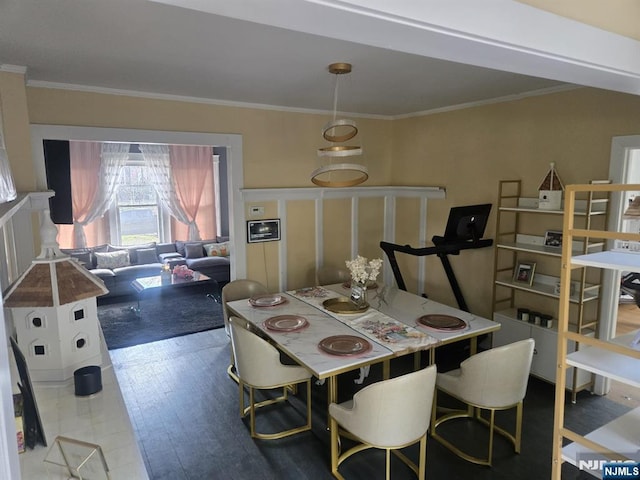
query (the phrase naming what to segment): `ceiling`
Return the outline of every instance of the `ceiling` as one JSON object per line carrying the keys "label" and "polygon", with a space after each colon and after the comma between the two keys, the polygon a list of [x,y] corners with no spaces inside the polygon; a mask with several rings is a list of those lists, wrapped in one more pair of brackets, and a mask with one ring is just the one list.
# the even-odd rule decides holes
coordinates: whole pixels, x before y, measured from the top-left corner
{"label": "ceiling", "polygon": [[[186,1],[189,6],[215,12],[211,13],[170,5],[179,1],[117,0],[0,0],[0,66],[25,66],[28,83],[35,86],[56,86],[60,84],[196,98],[219,103],[258,105],[307,110],[331,111],[335,78],[326,70],[329,63],[345,61],[353,64],[353,73],[340,79],[339,109],[345,112],[386,117],[395,117],[555,89],[571,84],[559,75],[555,78],[540,68],[540,77],[527,74],[513,61],[513,74],[497,61],[497,67],[487,68],[479,62],[466,61],[464,53],[473,54],[473,49],[460,50],[461,55],[446,55],[450,48],[442,41],[441,55],[427,55],[415,47],[422,44],[414,39],[412,45],[406,48],[399,44],[406,30],[410,40],[411,29],[384,32],[382,27],[398,25],[381,24],[379,41],[368,27],[362,27],[363,38],[353,35],[359,26],[350,20],[341,25],[331,18],[350,19],[349,15],[319,4],[324,2],[302,0]],[[273,8],[280,8],[288,14],[273,16]],[[440,46],[431,39],[428,46],[433,49]]]}

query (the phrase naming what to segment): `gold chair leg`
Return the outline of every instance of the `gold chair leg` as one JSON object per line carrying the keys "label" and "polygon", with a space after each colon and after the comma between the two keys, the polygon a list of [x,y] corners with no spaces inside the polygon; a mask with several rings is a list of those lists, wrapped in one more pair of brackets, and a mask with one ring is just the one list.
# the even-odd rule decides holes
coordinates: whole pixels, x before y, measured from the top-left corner
{"label": "gold chair leg", "polygon": [[331,443],[331,471],[333,475],[337,478],[342,478],[338,471],[339,459],[340,452],[339,445],[339,438],[338,425],[336,421],[333,417],[329,416],[329,424]]}
{"label": "gold chair leg", "polygon": [[425,432],[425,435],[421,438],[420,442],[419,465],[418,480],[424,480],[426,475],[426,454],[427,436]]}
{"label": "gold chair leg", "polygon": [[387,479],[385,480],[390,480],[390,458],[391,454],[390,449],[387,448],[385,454],[386,466],[385,464],[386,469],[385,470],[386,474],[385,478]]}
{"label": "gold chair leg", "polygon": [[495,410],[492,409],[490,412],[490,416],[489,437],[489,444],[488,457],[487,462],[490,467],[492,463],[493,442],[494,440],[495,415]]}
{"label": "gold chair leg", "polygon": [[256,437],[255,424],[255,408],[254,391],[253,387],[249,387],[249,395],[250,407],[249,405],[250,411],[249,409],[250,417],[250,432],[252,437]]}
{"label": "gold chair leg", "polygon": [[239,392],[239,400],[240,412],[240,416],[242,419],[246,415],[245,411],[244,392],[244,384],[240,381],[238,382]]}
{"label": "gold chair leg", "polygon": [[432,408],[430,426],[430,433],[432,436],[435,435],[436,422],[437,410],[437,389],[434,389],[432,404]]}
{"label": "gold chair leg", "polygon": [[[490,412],[489,420],[487,420],[480,414],[483,409],[468,404],[466,409],[452,412],[437,418],[436,409],[437,393],[434,393],[434,404],[433,402],[430,432],[432,437],[444,446],[460,457],[470,462],[481,465],[492,466],[493,445],[495,433],[499,434],[507,439],[514,445],[514,449],[516,453],[520,453],[523,401],[516,404],[517,413],[515,435],[496,425],[495,422],[495,409],[484,408]],[[436,427],[447,421],[456,418],[467,418],[474,419],[478,421],[489,428],[489,435],[488,458],[484,459],[472,456],[464,452],[439,435],[436,431]]]}
{"label": "gold chair leg", "polygon": [[523,402],[519,402],[517,406],[516,424],[515,443],[515,449],[516,453],[520,453],[521,449],[522,422],[523,410]]}
{"label": "gold chair leg", "polygon": [[284,386],[282,395],[275,398],[271,398],[258,402],[255,399],[255,389],[248,385],[249,393],[249,405],[245,407],[244,402],[244,384],[239,383],[240,393],[240,411],[243,418],[249,413],[250,431],[252,438],[265,439],[277,439],[282,438],[305,431],[311,430],[312,426],[311,401],[311,380],[306,381],[307,387],[307,416],[305,425],[280,432],[269,434],[257,432],[256,427],[256,410],[265,406],[286,402],[288,398],[288,390],[291,386]]}

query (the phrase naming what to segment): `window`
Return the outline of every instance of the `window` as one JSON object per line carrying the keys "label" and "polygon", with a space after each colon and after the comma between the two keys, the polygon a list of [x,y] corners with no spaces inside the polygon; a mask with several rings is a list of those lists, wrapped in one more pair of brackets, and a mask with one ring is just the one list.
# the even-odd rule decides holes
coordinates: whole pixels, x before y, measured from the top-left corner
{"label": "window", "polygon": [[[125,155],[125,166],[120,163],[111,170],[111,175],[117,174],[119,180],[106,182],[110,198],[107,206],[101,197],[95,195],[95,175],[99,174],[101,150],[104,146],[98,142],[79,142],[68,142],[67,161],[70,166],[70,174],[74,224],[59,224],[58,229],[58,242],[61,248],[68,249],[106,244],[129,245],[187,240],[194,232],[204,239],[212,239],[228,234],[228,214],[226,200],[223,204],[220,197],[220,187],[227,184],[219,175],[226,175],[223,159],[221,168],[219,155],[214,153],[212,147],[169,145],[172,160],[169,174],[172,178],[176,202],[172,200],[174,193],[169,193],[162,183],[157,181],[155,175],[162,175],[149,151],[143,155],[138,144],[128,144],[128,153],[121,151],[115,154]],[[197,233],[189,223],[189,218],[195,218]],[[183,147],[190,147],[188,152]],[[163,167],[160,159],[159,168]]]}
{"label": "window", "polygon": [[160,242],[164,241],[163,227],[164,223],[164,216],[158,201],[157,194],[148,177],[148,171],[139,154],[131,154],[128,164],[124,167],[110,216],[111,222],[112,242],[121,245],[133,245],[151,242]]}

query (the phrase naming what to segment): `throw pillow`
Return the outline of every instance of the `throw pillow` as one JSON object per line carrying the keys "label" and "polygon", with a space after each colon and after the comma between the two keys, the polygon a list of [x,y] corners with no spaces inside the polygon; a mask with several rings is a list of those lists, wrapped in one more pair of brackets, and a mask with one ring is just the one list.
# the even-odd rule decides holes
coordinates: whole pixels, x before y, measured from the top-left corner
{"label": "throw pillow", "polygon": [[97,268],[112,269],[126,266],[130,266],[129,254],[127,250],[120,250],[122,251],[104,252],[95,252],[94,254],[97,260]]}
{"label": "throw pillow", "polygon": [[229,248],[229,242],[222,243],[218,243],[206,244],[204,246],[206,253],[207,251],[207,256],[217,256],[226,257],[230,255]]}
{"label": "throw pillow", "polygon": [[82,253],[70,253],[69,255],[73,258],[77,259],[82,265],[83,266],[88,269],[92,268],[92,265],[91,252],[84,252]]}
{"label": "throw pillow", "polygon": [[189,259],[194,258],[200,258],[204,256],[203,252],[203,248],[202,244],[198,243],[196,244],[186,244],[185,247],[185,258]]}
{"label": "throw pillow", "polygon": [[149,243],[133,245],[116,245],[108,244],[108,252],[119,251],[128,251],[129,256],[129,260],[131,264],[136,264],[140,263],[137,258],[137,251],[140,249],[155,248],[157,242],[149,242]]}
{"label": "throw pillow", "polygon": [[147,264],[158,263],[158,259],[155,248],[147,248],[143,249],[136,249],[137,259],[137,264]]}
{"label": "throw pillow", "polygon": [[156,250],[158,255],[165,254],[173,253],[177,253],[175,243],[160,243],[156,245]]}

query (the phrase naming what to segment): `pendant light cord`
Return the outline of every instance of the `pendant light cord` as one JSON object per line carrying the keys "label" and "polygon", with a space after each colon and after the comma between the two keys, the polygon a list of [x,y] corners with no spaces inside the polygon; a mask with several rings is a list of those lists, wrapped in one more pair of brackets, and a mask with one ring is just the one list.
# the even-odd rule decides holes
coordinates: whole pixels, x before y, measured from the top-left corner
{"label": "pendant light cord", "polygon": [[333,122],[335,122],[337,117],[338,92],[339,83],[338,79],[339,75],[335,73],[334,99],[333,106]]}

